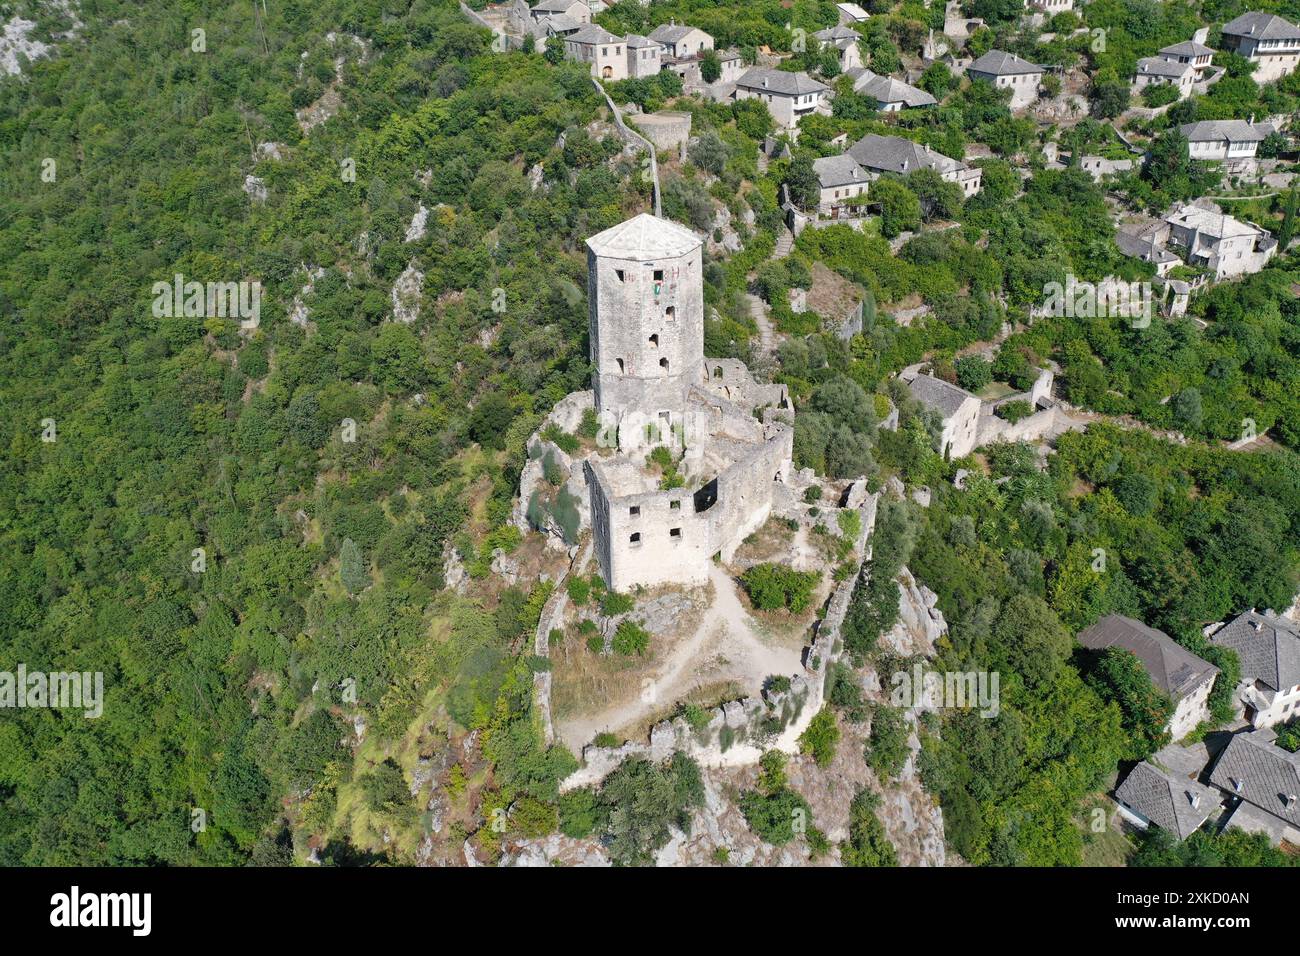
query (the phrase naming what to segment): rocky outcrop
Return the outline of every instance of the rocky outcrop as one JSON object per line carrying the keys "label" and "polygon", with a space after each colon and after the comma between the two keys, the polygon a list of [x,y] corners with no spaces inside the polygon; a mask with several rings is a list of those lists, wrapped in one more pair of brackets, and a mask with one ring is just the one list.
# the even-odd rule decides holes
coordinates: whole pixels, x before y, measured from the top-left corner
{"label": "rocky outcrop", "polygon": [[416,268],[415,263],[411,262],[408,266],[398,277],[392,289],[390,296],[393,308],[393,320],[407,324],[414,323],[420,314],[422,295],[422,286],[424,274]]}

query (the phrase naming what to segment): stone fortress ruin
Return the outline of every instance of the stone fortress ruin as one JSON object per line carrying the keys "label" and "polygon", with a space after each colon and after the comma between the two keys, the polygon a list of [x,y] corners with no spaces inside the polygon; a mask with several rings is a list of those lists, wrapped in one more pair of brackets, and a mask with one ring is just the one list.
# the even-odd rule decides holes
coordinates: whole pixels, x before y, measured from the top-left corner
{"label": "stone fortress ruin", "polygon": [[[644,213],[588,238],[590,342],[595,404],[601,427],[601,445],[616,451],[613,455],[592,454],[583,462],[595,556],[606,583],[615,590],[666,583],[697,584],[707,581],[709,564],[716,554],[727,562],[744,538],[761,526],[771,511],[775,483],[787,481],[791,470],[793,407],[785,386],[756,384],[743,363],[735,360],[704,360],[702,238],[681,225]],[[685,483],[667,489],[645,459],[659,445],[681,458],[673,465]]]}

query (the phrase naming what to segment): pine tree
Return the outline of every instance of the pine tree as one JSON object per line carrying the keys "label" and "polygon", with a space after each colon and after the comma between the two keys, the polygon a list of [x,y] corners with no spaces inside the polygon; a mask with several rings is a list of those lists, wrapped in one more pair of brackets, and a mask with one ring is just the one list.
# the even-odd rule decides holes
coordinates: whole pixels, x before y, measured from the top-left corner
{"label": "pine tree", "polygon": [[367,564],[360,549],[351,539],[347,538],[343,543],[340,554],[340,579],[347,592],[354,595],[364,590],[370,585],[371,581]]}

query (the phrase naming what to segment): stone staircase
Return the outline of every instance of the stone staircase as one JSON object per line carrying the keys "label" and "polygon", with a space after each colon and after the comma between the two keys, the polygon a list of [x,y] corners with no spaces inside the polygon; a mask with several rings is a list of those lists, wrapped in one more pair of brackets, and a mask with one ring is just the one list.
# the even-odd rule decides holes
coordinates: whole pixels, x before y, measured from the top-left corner
{"label": "stone staircase", "polygon": [[794,237],[790,230],[783,226],[777,236],[772,259],[782,259],[789,255],[793,248],[794,242]]}

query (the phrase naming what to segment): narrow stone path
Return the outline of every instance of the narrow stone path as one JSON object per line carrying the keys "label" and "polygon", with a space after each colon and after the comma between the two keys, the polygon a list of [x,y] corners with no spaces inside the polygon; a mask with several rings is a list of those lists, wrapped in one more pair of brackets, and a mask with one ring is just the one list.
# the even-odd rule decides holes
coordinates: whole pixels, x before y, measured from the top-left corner
{"label": "narrow stone path", "polygon": [[759,336],[759,350],[764,355],[772,355],[776,344],[775,330],[767,313],[766,303],[758,296],[751,293],[745,293],[749,302],[751,314],[758,328]]}

